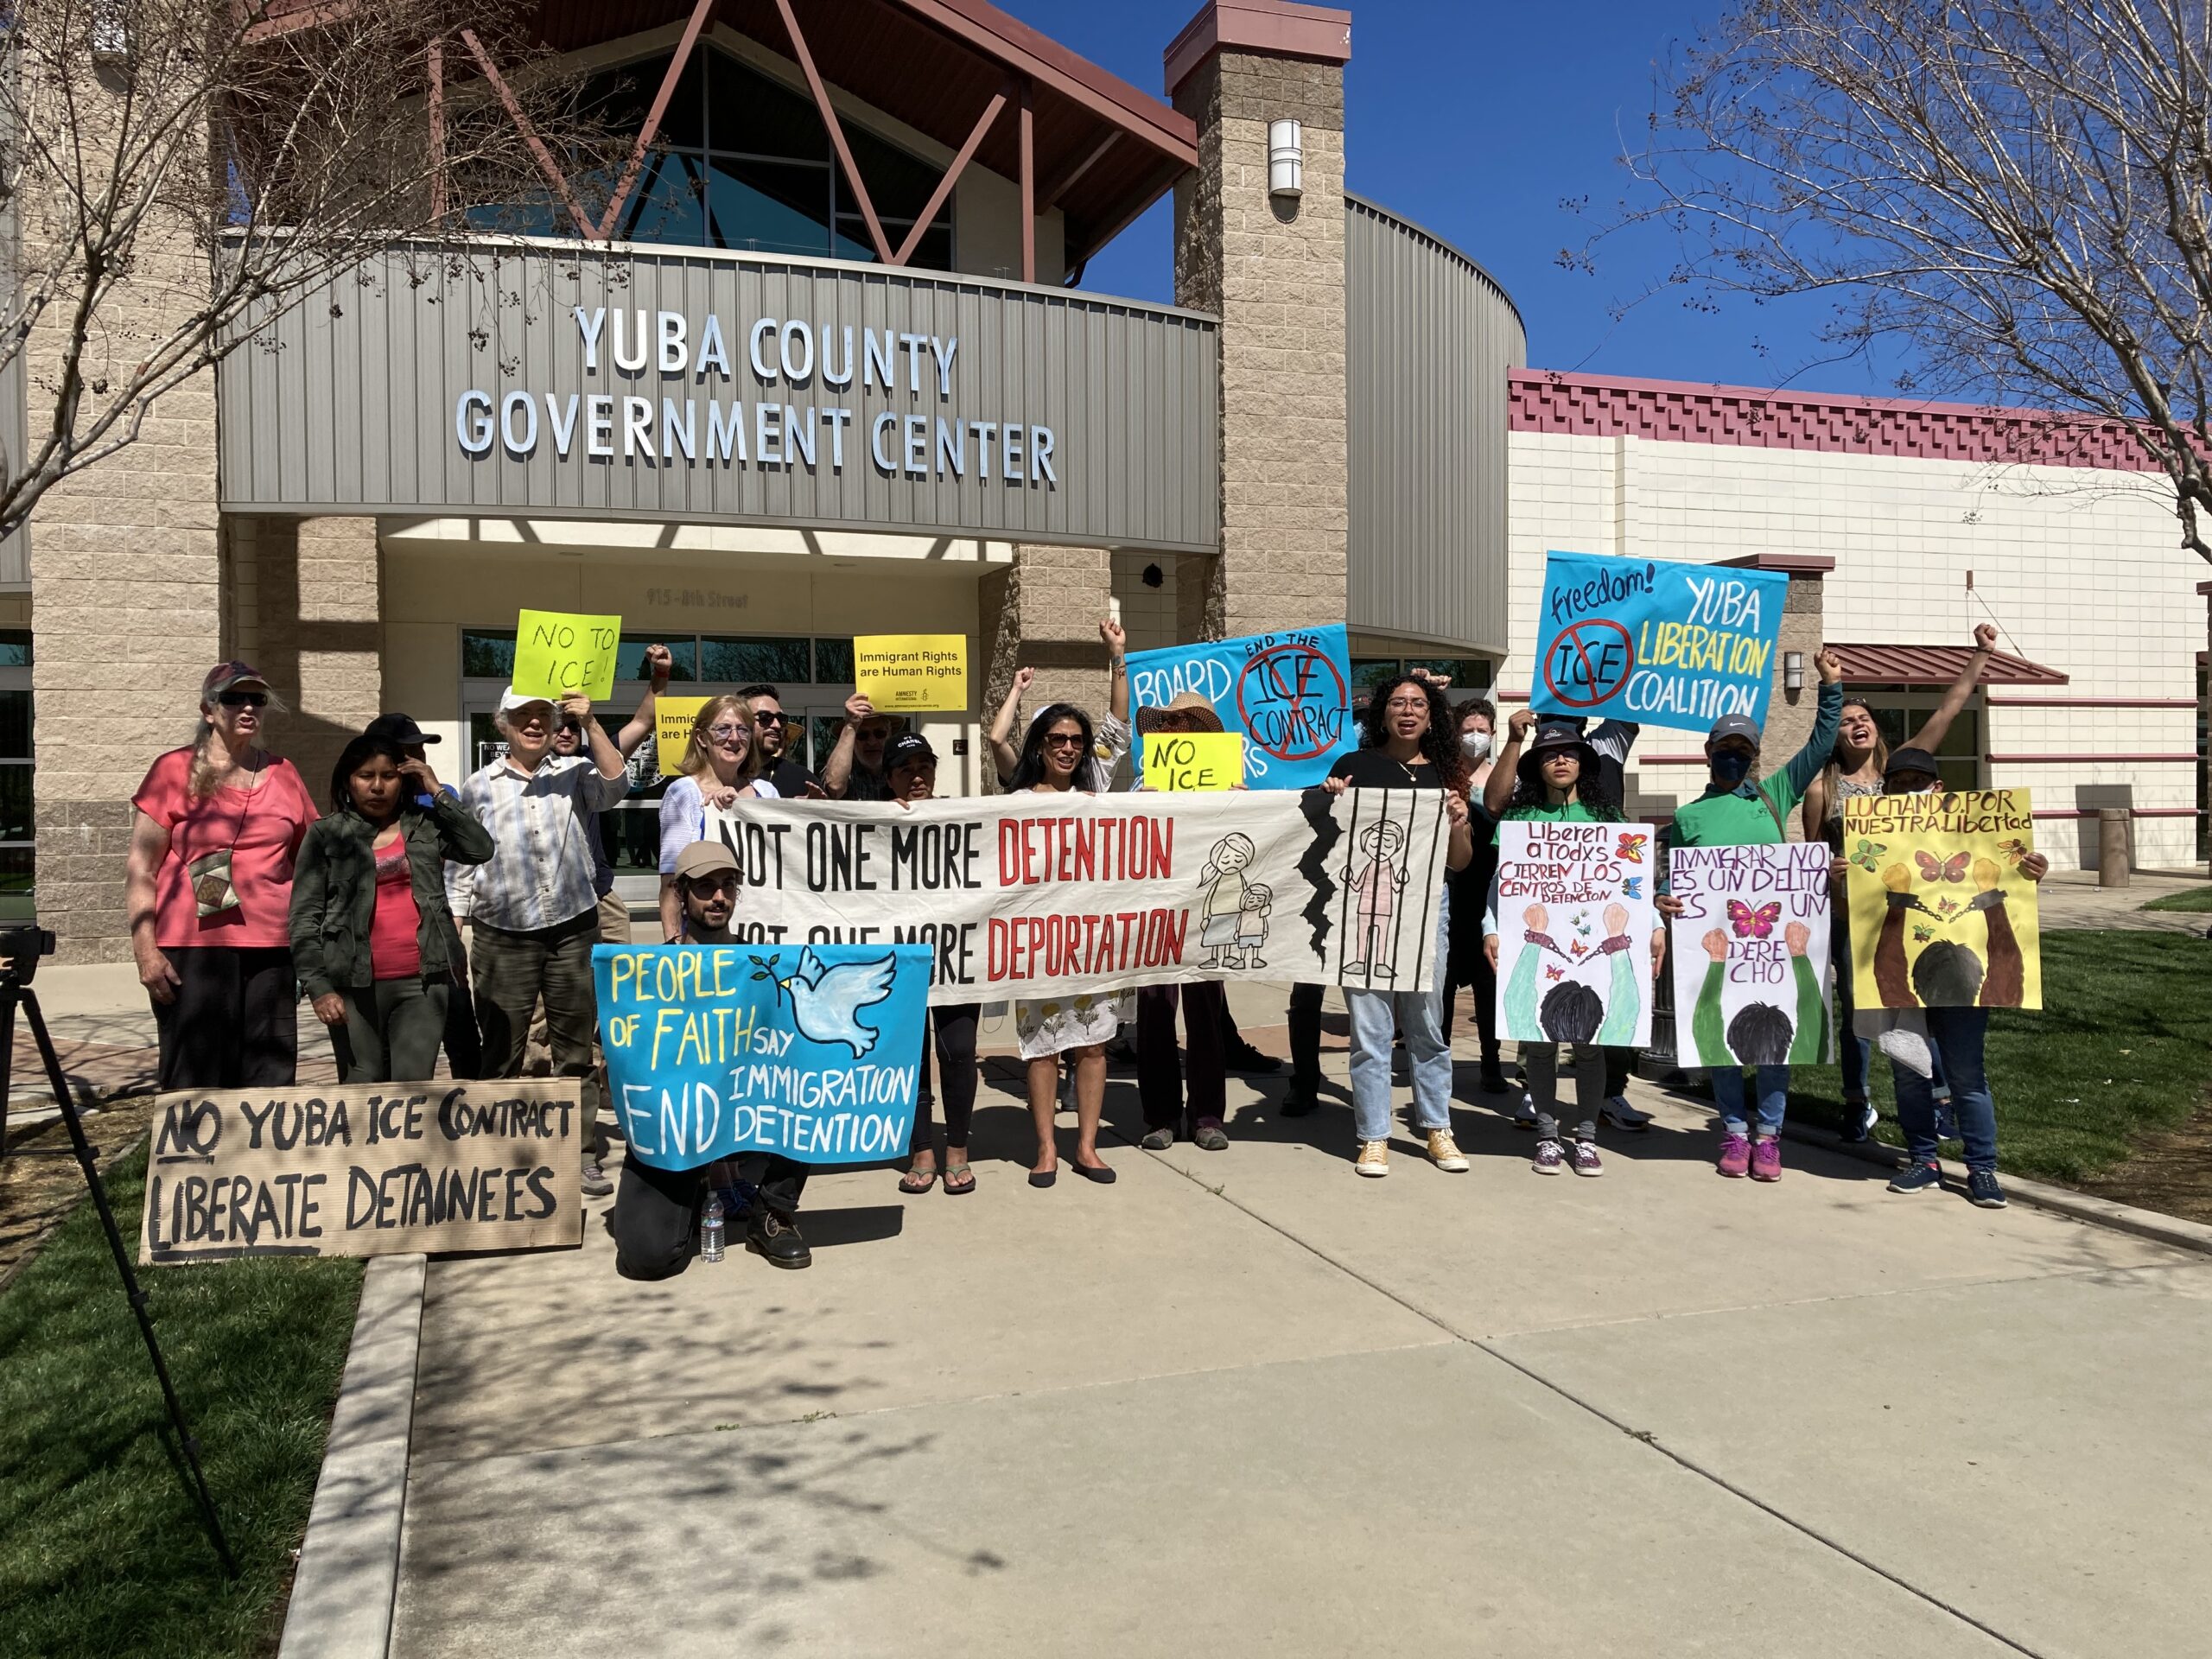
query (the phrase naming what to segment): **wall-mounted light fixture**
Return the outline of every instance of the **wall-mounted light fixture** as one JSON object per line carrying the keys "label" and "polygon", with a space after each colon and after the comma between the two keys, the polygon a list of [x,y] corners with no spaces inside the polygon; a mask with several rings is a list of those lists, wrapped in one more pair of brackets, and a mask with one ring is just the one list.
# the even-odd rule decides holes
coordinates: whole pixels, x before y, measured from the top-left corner
{"label": "wall-mounted light fixture", "polygon": [[1783,654],[1783,683],[1785,690],[1794,692],[1802,689],[1804,679],[1804,655],[1798,652],[1788,652]]}
{"label": "wall-mounted light fixture", "polygon": [[1302,167],[1303,149],[1300,124],[1294,119],[1273,120],[1268,126],[1268,188],[1271,197],[1299,198],[1302,194]]}

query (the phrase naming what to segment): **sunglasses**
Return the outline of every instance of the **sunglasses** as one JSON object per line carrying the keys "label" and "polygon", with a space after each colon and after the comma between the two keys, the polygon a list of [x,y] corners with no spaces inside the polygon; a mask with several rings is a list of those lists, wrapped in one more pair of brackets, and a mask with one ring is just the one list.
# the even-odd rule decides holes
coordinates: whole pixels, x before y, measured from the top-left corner
{"label": "sunglasses", "polygon": [[248,707],[257,709],[265,707],[269,701],[269,695],[264,691],[227,690],[219,694],[218,700],[222,706],[230,708]]}
{"label": "sunglasses", "polygon": [[763,726],[781,726],[787,723],[786,716],[780,712],[771,710],[755,712],[753,717],[756,724]]}
{"label": "sunglasses", "polygon": [[1079,749],[1084,746],[1084,740],[1080,734],[1046,734],[1042,741],[1044,746],[1055,748],[1065,747]]}

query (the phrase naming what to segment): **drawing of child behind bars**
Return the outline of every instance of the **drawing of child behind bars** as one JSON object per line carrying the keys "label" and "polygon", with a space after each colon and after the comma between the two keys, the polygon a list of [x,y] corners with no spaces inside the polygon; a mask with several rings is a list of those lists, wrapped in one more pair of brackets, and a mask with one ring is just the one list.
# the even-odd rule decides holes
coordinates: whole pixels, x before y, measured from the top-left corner
{"label": "drawing of child behind bars", "polygon": [[1346,864],[1345,880],[1357,901],[1351,957],[1341,971],[1346,976],[1363,974],[1386,980],[1395,976],[1390,937],[1397,893],[1405,887],[1408,876],[1399,858],[1406,848],[1406,833],[1399,823],[1385,818],[1361,834],[1360,847],[1369,856],[1363,865]]}

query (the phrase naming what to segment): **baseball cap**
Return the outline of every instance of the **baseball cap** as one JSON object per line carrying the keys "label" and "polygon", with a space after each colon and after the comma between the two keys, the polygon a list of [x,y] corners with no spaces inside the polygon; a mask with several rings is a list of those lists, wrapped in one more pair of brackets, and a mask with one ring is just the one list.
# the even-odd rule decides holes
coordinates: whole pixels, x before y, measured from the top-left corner
{"label": "baseball cap", "polygon": [[896,735],[887,744],[884,753],[882,770],[887,773],[902,766],[913,766],[937,763],[938,758],[927,739],[918,733],[910,731]]}
{"label": "baseball cap", "polygon": [[498,706],[498,713],[509,714],[533,704],[543,703],[550,707],[555,704],[556,699],[536,694],[523,694],[511,686],[503,692]]}
{"label": "baseball cap", "polygon": [[1747,716],[1739,713],[1732,713],[1723,715],[1715,721],[1710,729],[1707,741],[1707,747],[1728,737],[1738,737],[1748,741],[1755,749],[1761,746],[1762,735],[1760,727]]}
{"label": "baseball cap", "polygon": [[1885,780],[1899,774],[1916,773],[1940,779],[1941,775],[1939,766],[1934,755],[1923,748],[1906,747],[1891,752],[1888,757],[1884,772]]}
{"label": "baseball cap", "polygon": [[201,700],[203,703],[213,703],[227,690],[240,684],[256,685],[268,696],[270,708],[283,710],[284,706],[258,670],[242,661],[231,660],[218,664],[208,671],[203,681]]}
{"label": "baseball cap", "polygon": [[720,872],[738,873],[740,867],[729,848],[719,840],[703,840],[686,846],[676,856],[674,873],[679,881]]}
{"label": "baseball cap", "polygon": [[441,742],[442,737],[424,733],[412,717],[407,714],[396,712],[379,715],[366,727],[364,734],[368,737],[385,739],[404,747],[409,747]]}

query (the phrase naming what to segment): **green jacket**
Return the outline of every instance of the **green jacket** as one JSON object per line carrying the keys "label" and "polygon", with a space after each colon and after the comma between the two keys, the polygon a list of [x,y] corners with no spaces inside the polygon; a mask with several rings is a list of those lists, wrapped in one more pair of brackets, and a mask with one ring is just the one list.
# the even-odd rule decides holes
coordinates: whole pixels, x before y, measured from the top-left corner
{"label": "green jacket", "polygon": [[[1830,757],[1835,741],[1842,703],[1840,685],[1823,683],[1819,690],[1815,725],[1806,743],[1782,770],[1770,774],[1756,785],[1748,781],[1730,791],[1710,783],[1702,795],[1680,806],[1662,839],[1664,847],[1771,845],[1787,842],[1786,821]],[[1662,863],[1656,892],[1669,892],[1668,867]]]}
{"label": "green jacket", "polygon": [[[350,809],[321,819],[309,827],[296,861],[289,909],[289,930],[296,974],[310,998],[373,984],[370,938],[375,904],[373,826]],[[447,861],[472,865],[486,862],[494,852],[491,836],[457,798],[440,791],[430,810],[404,805],[400,821],[410,864],[423,977],[442,976],[454,961],[447,942],[455,935],[445,894],[443,866]]]}

